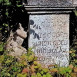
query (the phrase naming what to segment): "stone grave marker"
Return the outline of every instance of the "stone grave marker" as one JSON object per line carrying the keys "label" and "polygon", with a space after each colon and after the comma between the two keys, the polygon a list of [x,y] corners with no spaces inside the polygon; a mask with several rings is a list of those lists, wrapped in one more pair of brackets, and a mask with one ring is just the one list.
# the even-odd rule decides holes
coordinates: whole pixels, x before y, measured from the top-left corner
{"label": "stone grave marker", "polygon": [[30,34],[29,43],[29,47],[34,47],[34,51],[39,60],[41,60],[41,63],[43,63],[47,65],[52,64],[60,64],[60,66],[67,66],[69,62],[68,63],[69,59],[69,15],[63,14],[65,15],[59,14],[61,15],[37,15],[39,16],[35,15],[30,16],[30,22],[34,22],[34,24],[30,24]]}
{"label": "stone grave marker", "polygon": [[69,31],[70,23],[69,25],[70,21],[70,15],[71,11],[75,9],[75,5],[74,7],[73,4],[72,0],[61,0],[63,1],[59,0],[27,0],[28,2],[25,6],[25,8],[27,11],[29,15],[29,43],[29,47],[33,47],[33,51],[38,58],[38,59],[42,65],[48,66],[49,65],[54,64],[58,64],[60,66],[68,66],[69,64]]}

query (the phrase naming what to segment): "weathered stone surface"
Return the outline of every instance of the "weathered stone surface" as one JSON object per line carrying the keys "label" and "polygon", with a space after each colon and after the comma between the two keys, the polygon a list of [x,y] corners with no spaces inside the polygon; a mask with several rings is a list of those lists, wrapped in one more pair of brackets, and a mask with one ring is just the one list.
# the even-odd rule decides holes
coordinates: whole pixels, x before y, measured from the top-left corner
{"label": "weathered stone surface", "polygon": [[19,30],[18,28],[16,32],[18,36],[24,39],[27,37],[27,31],[26,33],[19,22]]}
{"label": "weathered stone surface", "polygon": [[77,0],[73,0],[73,4],[77,6]]}
{"label": "weathered stone surface", "polygon": [[63,7],[72,6],[72,0],[26,0],[28,1],[28,5],[32,5],[41,6],[45,6],[58,7],[56,6],[60,7]]}
{"label": "weathered stone surface", "polygon": [[17,57],[23,55],[21,54],[25,54],[27,50],[21,46],[16,42],[14,40],[10,40],[9,42],[8,40],[8,43],[6,47],[7,50],[10,55],[15,56]]}
{"label": "weathered stone surface", "polygon": [[50,15],[30,15],[30,23],[29,21],[30,25],[30,34],[29,43],[29,47],[34,47],[33,52],[34,50],[35,55],[39,58],[38,59],[42,64],[47,66],[51,64],[57,64],[61,66],[68,66],[69,62],[69,14],[54,14]]}
{"label": "weathered stone surface", "polygon": [[[23,38],[26,38],[27,36],[27,34],[24,30],[20,24],[19,23],[19,28],[16,32],[16,33],[11,32],[10,35],[9,39],[8,37],[6,48],[8,52],[9,51],[8,53],[13,56],[17,56],[15,57],[21,56],[21,55],[26,53],[27,50],[23,47],[21,46],[24,40]],[[25,33],[26,35],[24,35]]]}

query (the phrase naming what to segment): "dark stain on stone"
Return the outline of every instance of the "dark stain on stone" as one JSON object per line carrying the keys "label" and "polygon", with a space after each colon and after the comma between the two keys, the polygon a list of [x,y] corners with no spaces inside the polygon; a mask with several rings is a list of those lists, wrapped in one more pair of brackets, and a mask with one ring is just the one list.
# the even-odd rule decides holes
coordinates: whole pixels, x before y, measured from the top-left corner
{"label": "dark stain on stone", "polygon": [[31,19],[29,23],[31,24],[29,25],[31,25],[35,24],[34,23],[33,19],[32,21]]}
{"label": "dark stain on stone", "polygon": [[36,37],[39,41],[40,40],[39,35],[36,33],[35,32],[33,29],[29,29],[31,30],[29,31],[31,35],[32,33],[34,36],[34,40]]}

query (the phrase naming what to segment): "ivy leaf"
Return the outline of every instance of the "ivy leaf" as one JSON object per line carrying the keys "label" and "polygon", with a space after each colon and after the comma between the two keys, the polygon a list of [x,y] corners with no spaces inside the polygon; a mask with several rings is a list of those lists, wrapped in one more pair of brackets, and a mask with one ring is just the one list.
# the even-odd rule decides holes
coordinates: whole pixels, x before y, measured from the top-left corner
{"label": "ivy leaf", "polygon": [[5,4],[4,2],[4,5],[10,5],[12,4],[8,1],[10,0],[4,0]]}
{"label": "ivy leaf", "polygon": [[0,28],[1,31],[3,29],[1,28]]}
{"label": "ivy leaf", "polygon": [[17,5],[17,7],[21,7],[23,5]]}
{"label": "ivy leaf", "polygon": [[2,25],[7,27],[9,25],[4,23],[4,24]]}
{"label": "ivy leaf", "polygon": [[74,12],[77,17],[77,11],[75,10]]}
{"label": "ivy leaf", "polygon": [[5,15],[8,16],[8,12],[6,12]]}
{"label": "ivy leaf", "polygon": [[66,74],[65,68],[61,67],[60,69],[59,67],[59,73],[63,75],[64,74]]}

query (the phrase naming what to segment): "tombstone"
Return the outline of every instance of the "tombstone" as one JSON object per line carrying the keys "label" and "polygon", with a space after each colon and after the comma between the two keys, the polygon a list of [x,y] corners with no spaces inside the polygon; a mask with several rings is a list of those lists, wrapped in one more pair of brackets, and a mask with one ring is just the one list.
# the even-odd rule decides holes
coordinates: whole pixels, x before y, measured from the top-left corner
{"label": "tombstone", "polygon": [[24,6],[27,11],[29,15],[29,42],[28,46],[33,48],[33,51],[38,58],[38,59],[42,65],[45,65],[46,67],[52,64],[57,64],[57,65],[65,67],[69,65],[69,37],[70,18],[70,14],[75,8],[77,4],[77,1],[75,0],[27,0],[27,4],[24,5]]}

